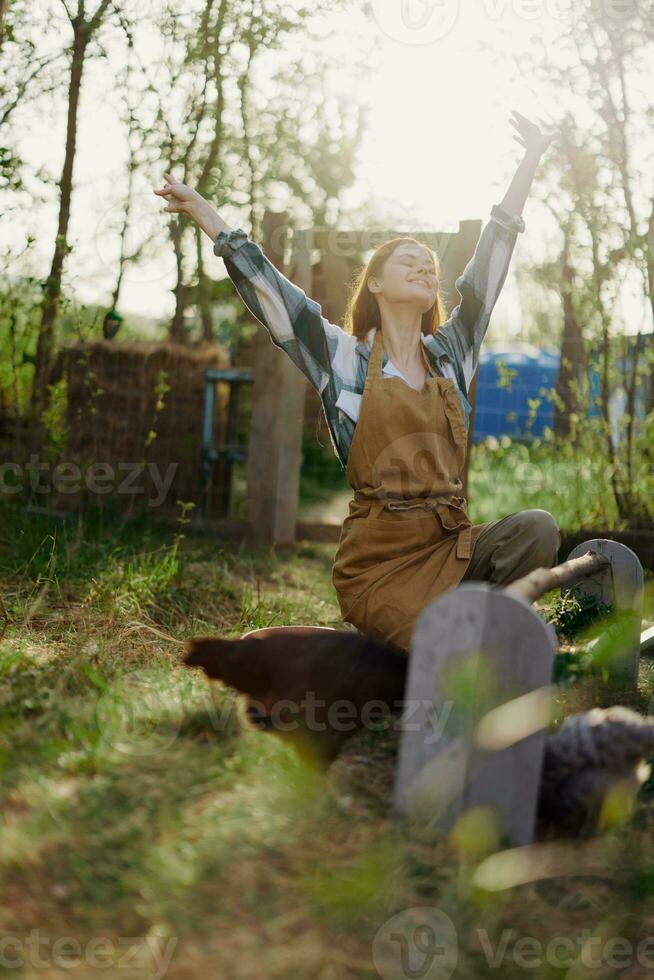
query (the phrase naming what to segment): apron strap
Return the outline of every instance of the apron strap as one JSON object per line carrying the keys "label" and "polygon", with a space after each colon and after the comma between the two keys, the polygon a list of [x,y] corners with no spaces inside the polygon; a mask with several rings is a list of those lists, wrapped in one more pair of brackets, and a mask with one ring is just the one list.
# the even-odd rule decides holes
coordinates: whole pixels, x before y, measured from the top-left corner
{"label": "apron strap", "polygon": [[471,557],[471,547],[472,525],[462,527],[458,534],[457,547],[456,551],[457,557],[467,559]]}
{"label": "apron strap", "polygon": [[421,336],[420,343],[424,361],[426,365],[429,376],[434,377],[438,377],[432,365],[423,342],[422,339],[422,333]]}
{"label": "apron strap", "polygon": [[366,379],[369,377],[377,379],[382,377],[382,347],[381,328],[377,328],[375,334],[370,357],[368,373]]}

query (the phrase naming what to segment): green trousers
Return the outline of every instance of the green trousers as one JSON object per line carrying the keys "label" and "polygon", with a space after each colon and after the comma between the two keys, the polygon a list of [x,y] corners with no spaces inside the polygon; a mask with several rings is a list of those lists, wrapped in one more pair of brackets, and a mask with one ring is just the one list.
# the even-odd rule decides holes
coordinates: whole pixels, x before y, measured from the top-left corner
{"label": "green trousers", "polygon": [[476,541],[471,560],[462,581],[476,580],[506,585],[539,567],[551,567],[556,564],[561,541],[560,531],[552,514],[543,509],[526,509],[491,522],[481,533]]}

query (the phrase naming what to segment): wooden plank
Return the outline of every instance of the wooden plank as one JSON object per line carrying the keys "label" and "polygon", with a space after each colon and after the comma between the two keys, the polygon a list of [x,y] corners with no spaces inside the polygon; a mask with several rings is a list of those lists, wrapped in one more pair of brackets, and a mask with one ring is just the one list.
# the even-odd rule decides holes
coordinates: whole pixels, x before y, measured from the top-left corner
{"label": "wooden plank", "polygon": [[[252,346],[252,369],[253,375],[252,404],[248,442],[248,453],[246,465],[247,505],[247,518],[258,541],[268,541],[272,539],[275,520],[274,500],[276,495],[276,481],[279,432],[277,405],[286,355],[272,344],[270,337],[264,328],[260,328],[254,338]],[[288,226],[288,214],[284,212],[272,212],[267,210],[264,215],[263,226],[263,251],[281,272],[283,266],[283,253],[282,236]]]}
{"label": "wooden plank", "polygon": [[[261,542],[281,543],[294,541],[297,516],[302,429],[306,380],[284,351],[274,345],[266,331],[261,329],[253,346],[253,369],[254,377],[246,475],[247,485],[247,513],[254,539]],[[281,272],[284,266],[284,238],[288,223],[288,213],[266,211],[263,224],[265,254]],[[310,287],[310,255],[305,255],[306,236],[300,235],[295,247],[300,253],[295,257],[296,267],[295,281],[301,288]]]}
{"label": "wooden plank", "polygon": [[[275,501],[276,514],[271,540],[275,543],[289,543],[295,541],[298,511],[304,411],[308,380],[285,354],[285,361],[282,376],[282,387],[279,393],[277,409],[279,420],[277,471],[277,491]],[[294,270],[294,284],[311,297],[311,259],[312,235],[310,230],[293,233],[292,263]]]}
{"label": "wooden plank", "polygon": [[[557,642],[554,629],[542,620],[525,601],[482,582],[461,585],[428,604],[416,623],[411,647],[394,802],[396,813],[403,815],[422,838],[451,829],[466,810],[488,807],[500,836],[517,846],[531,842],[534,830],[546,721],[537,705],[549,707],[549,691]],[[516,727],[513,738],[478,745],[478,734],[483,723],[488,728],[489,713],[509,703],[505,714]]]}
{"label": "wooden plank", "polygon": [[299,521],[297,524],[296,536],[297,540],[303,540],[338,544],[342,529],[340,524],[331,524],[320,522],[313,522]]}

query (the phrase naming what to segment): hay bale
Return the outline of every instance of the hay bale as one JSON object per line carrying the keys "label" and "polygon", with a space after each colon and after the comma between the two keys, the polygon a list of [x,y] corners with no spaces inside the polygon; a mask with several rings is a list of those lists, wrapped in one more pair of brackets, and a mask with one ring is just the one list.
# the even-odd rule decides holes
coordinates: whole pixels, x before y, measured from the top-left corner
{"label": "hay bale", "polygon": [[[80,465],[85,473],[92,464],[106,464],[118,478],[113,491],[121,503],[130,511],[141,507],[175,509],[177,500],[199,503],[201,492],[201,453],[206,369],[230,367],[228,352],[218,345],[190,348],[172,343],[118,343],[99,340],[70,346],[60,352],[54,374],[67,382],[67,425],[69,430],[65,459]],[[224,436],[229,385],[218,383],[214,423],[217,445]],[[58,497],[58,503],[80,504],[79,496],[94,497],[86,481],[81,495],[65,493],[66,501]],[[171,480],[163,502],[155,481]],[[217,502],[219,488],[213,485],[209,510]],[[134,475],[138,466],[143,467],[140,476]]]}

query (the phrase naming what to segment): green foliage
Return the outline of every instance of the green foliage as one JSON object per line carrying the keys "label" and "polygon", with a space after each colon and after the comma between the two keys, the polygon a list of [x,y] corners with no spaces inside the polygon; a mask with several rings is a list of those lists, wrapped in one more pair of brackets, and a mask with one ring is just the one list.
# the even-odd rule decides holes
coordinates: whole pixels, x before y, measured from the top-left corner
{"label": "green foliage", "polygon": [[144,552],[134,555],[109,554],[106,569],[100,572],[91,582],[87,601],[106,607],[108,604],[121,614],[136,614],[153,606],[160,600],[174,601],[179,595],[176,591],[183,569],[183,561],[179,553],[178,543],[174,543],[169,547],[160,548],[152,552]]}
{"label": "green foliage", "polygon": [[[0,410],[16,418],[24,417],[27,413],[31,392],[42,307],[44,282],[31,277],[12,279],[0,277]],[[101,308],[77,303],[64,292],[61,298],[60,311],[56,332],[57,345],[101,335]],[[63,393],[56,389],[54,393],[56,403],[55,412],[61,412]],[[27,248],[31,248],[35,239],[29,238]]]}
{"label": "green foliage", "polygon": [[57,458],[66,448],[68,442],[69,430],[67,423],[68,397],[68,385],[66,377],[62,377],[57,383],[48,386],[49,397],[47,407],[42,414],[42,423],[47,436],[46,450],[52,458]]}
{"label": "green foliage", "polygon": [[562,589],[555,599],[549,611],[548,619],[556,630],[559,636],[571,637],[595,621],[599,616],[603,616],[610,612],[611,607],[590,595],[584,594],[575,589]]}
{"label": "green foliage", "polygon": [[517,369],[508,368],[504,359],[498,358],[496,362],[496,367],[498,375],[497,387],[503,389],[510,391],[512,388],[512,382],[518,373]]}
{"label": "green foliage", "polygon": [[39,321],[41,292],[40,285],[35,279],[27,278],[19,281],[0,280],[0,408],[17,417],[23,415],[26,409],[31,389]]}
{"label": "green foliage", "polygon": [[[579,439],[576,445],[568,441],[556,442],[550,429],[527,443],[505,437],[501,440],[489,439],[474,446],[470,459],[469,476],[471,516],[476,523],[489,521],[519,510],[537,507],[550,511],[562,528],[617,528],[621,526],[610,486],[610,467],[604,456],[597,448],[596,425],[592,425]],[[644,481],[640,478],[636,487],[644,489]]]}
{"label": "green foliage", "polygon": [[381,916],[388,905],[388,890],[402,869],[401,854],[398,850],[397,842],[390,834],[374,842],[365,850],[346,861],[335,863],[318,860],[314,869],[306,875],[302,887],[306,895],[329,925],[343,932],[360,930],[374,915]]}
{"label": "green foliage", "polygon": [[8,147],[0,146],[0,188],[6,191],[12,190],[15,191],[21,189],[21,183],[20,170],[22,162],[15,152]]}
{"label": "green foliage", "polygon": [[[618,687],[624,674],[624,656],[629,656],[638,624],[636,614],[630,610],[617,610],[593,596],[585,595],[574,585],[570,590],[561,590],[544,610],[544,617],[552,625],[565,648],[560,650],[555,660],[554,680],[562,684],[577,684],[593,678],[600,678],[603,684],[613,683]],[[645,616],[650,612],[646,604]]]}
{"label": "green foliage", "polygon": [[145,445],[147,449],[157,437],[156,426],[159,417],[165,406],[165,395],[172,389],[168,383],[168,375],[166,371],[162,369],[159,373],[154,390],[156,397],[154,409],[153,427],[146,437]]}
{"label": "green foliage", "polygon": [[313,437],[304,439],[302,446],[302,459],[301,468],[302,478],[301,495],[307,500],[322,487],[330,490],[341,489],[346,485],[345,472],[334,452],[331,443],[322,445]]}

